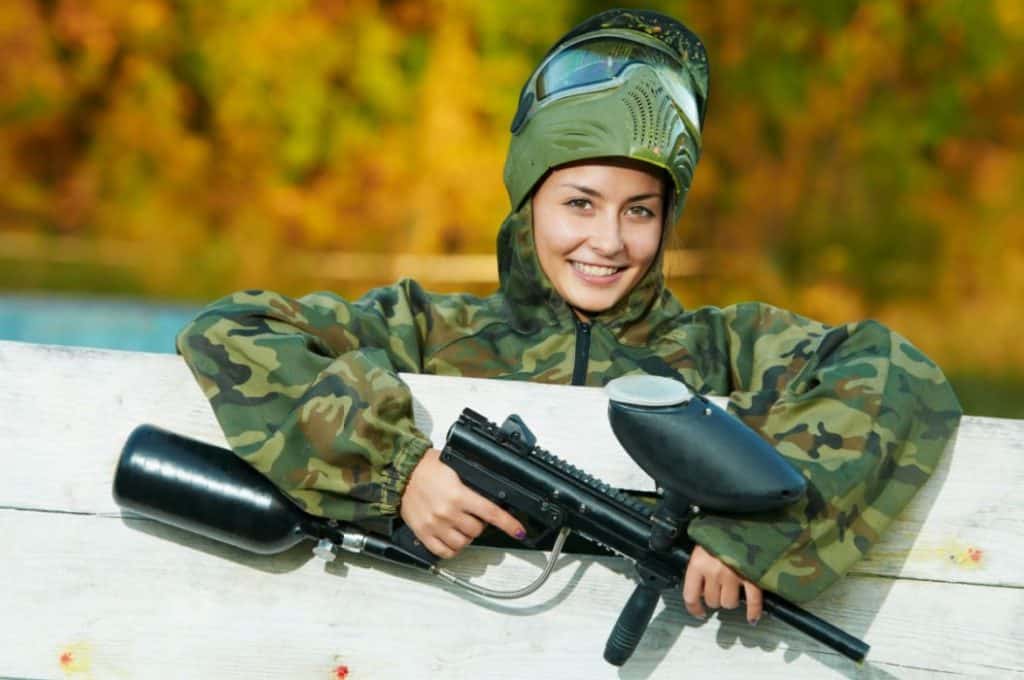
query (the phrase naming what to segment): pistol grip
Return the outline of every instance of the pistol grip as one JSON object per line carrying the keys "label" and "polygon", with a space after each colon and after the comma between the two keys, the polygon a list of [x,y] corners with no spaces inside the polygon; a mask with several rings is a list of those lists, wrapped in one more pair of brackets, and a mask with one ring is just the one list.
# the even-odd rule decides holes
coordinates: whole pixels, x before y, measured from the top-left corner
{"label": "pistol grip", "polygon": [[524,515],[531,521],[527,524],[540,525],[543,529],[539,535],[527,537],[523,544],[531,547],[562,526],[566,516],[561,508],[530,491],[515,482],[496,474],[446,447],[441,454],[441,461],[448,465],[457,473],[464,484],[513,514]]}

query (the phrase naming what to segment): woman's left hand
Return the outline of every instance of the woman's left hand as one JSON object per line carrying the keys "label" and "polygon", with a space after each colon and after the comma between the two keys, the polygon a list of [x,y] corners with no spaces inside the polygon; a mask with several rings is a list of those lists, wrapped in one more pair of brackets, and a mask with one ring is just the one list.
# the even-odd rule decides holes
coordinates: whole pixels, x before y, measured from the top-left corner
{"label": "woman's left hand", "polygon": [[747,621],[755,625],[761,616],[763,607],[762,590],[752,582],[743,578],[723,562],[709,553],[698,544],[694,549],[684,577],[683,598],[686,609],[692,615],[701,619],[706,618],[705,603],[708,607],[732,609],[740,605],[740,586],[744,589],[747,608]]}

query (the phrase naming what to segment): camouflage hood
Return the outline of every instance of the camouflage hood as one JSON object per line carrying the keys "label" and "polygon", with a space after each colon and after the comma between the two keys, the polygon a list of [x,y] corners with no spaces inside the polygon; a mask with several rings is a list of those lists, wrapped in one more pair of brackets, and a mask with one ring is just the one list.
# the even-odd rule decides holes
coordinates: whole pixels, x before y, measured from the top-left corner
{"label": "camouflage hood", "polygon": [[[500,229],[497,245],[501,291],[505,300],[505,314],[516,331],[529,334],[545,327],[574,325],[574,313],[553,287],[540,266],[533,237],[531,197],[548,172],[567,163],[613,157],[632,159],[665,171],[669,198],[661,244],[678,219],[699,157],[708,90],[707,54],[698,37],[677,20],[656,12],[614,9],[598,14],[573,28],[554,45],[524,85],[512,127],[512,136],[503,175],[513,210]],[[637,345],[646,343],[652,331],[682,311],[665,289],[662,271],[662,251],[630,293],[592,320],[608,329],[621,342]]]}
{"label": "camouflage hood", "polygon": [[[505,301],[505,310],[512,326],[517,332],[532,333],[548,326],[573,325],[575,319],[572,309],[554,288],[539,264],[533,234],[531,200],[526,200],[520,209],[511,213],[500,227],[497,244],[500,289]],[[682,310],[665,286],[662,269],[663,249],[669,226],[663,229],[662,248],[646,273],[628,294],[611,308],[592,317],[592,322],[603,325],[624,344],[644,345],[655,329],[678,315]]]}

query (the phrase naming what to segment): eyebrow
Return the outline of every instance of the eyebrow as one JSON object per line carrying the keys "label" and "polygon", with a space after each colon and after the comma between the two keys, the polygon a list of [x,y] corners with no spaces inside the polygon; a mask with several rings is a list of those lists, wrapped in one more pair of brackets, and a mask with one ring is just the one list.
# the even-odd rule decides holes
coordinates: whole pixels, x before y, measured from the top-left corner
{"label": "eyebrow", "polygon": [[[586,195],[598,198],[605,198],[598,190],[586,186],[569,183],[562,183],[560,186],[574,189]],[[627,198],[626,202],[638,201],[661,197],[663,195],[659,192],[640,194]]]}

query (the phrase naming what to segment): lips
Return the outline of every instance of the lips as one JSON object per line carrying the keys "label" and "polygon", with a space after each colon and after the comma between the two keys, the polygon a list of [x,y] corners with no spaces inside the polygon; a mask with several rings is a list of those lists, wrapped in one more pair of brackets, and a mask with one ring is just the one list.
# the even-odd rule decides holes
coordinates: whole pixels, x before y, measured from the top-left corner
{"label": "lips", "polygon": [[612,276],[626,268],[624,267],[603,266],[573,261],[570,263],[574,269],[582,274],[589,277],[605,277]]}

